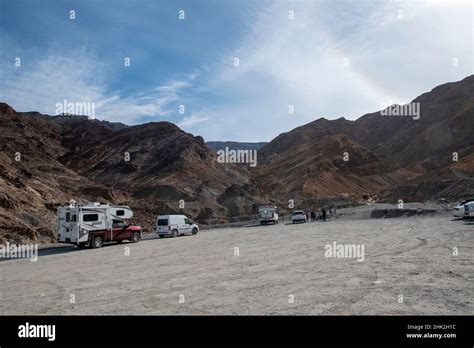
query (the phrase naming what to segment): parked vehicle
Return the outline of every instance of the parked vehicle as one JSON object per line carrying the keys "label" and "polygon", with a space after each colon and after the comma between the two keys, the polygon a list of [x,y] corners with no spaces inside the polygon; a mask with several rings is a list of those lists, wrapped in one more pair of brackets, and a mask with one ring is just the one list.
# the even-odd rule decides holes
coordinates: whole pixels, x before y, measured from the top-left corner
{"label": "parked vehicle", "polygon": [[303,223],[307,222],[306,212],[299,210],[296,211],[294,211],[291,216],[291,220],[293,224],[296,223],[302,222]]}
{"label": "parked vehicle", "polygon": [[199,231],[199,226],[192,221],[184,215],[161,215],[157,217],[156,226],[156,232],[160,238],[167,236],[177,237],[179,235],[189,234],[196,235]]}
{"label": "parked vehicle", "polygon": [[464,217],[467,218],[473,218],[474,216],[474,201],[472,201],[470,202],[465,204],[464,207]]}
{"label": "parked vehicle", "polygon": [[95,203],[87,203],[85,204],[75,204],[60,206],[57,210],[57,224],[58,242],[73,244],[81,248],[89,245],[95,248],[100,248],[106,242],[116,242],[120,243],[124,240],[128,240],[132,242],[137,242],[141,239],[142,229],[140,226],[129,226],[124,220],[129,219],[134,215],[129,206],[116,206],[107,204]]}
{"label": "parked vehicle", "polygon": [[278,224],[279,220],[279,216],[277,210],[277,208],[273,206],[265,206],[259,208],[259,217],[261,225],[269,223]]}
{"label": "parked vehicle", "polygon": [[467,200],[461,201],[460,203],[453,208],[453,216],[456,217],[463,218],[466,216],[465,211],[465,206],[467,203],[474,202],[474,199],[469,199]]}

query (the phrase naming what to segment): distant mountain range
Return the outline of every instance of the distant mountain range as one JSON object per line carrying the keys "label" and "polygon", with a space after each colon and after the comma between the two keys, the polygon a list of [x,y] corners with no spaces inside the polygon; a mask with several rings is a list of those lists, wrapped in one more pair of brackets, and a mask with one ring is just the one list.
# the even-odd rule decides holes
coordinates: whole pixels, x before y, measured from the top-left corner
{"label": "distant mountain range", "polygon": [[[473,192],[474,156],[474,75],[457,82],[444,84],[414,99],[411,103],[419,103],[420,119],[404,116],[384,116],[379,112],[364,115],[355,121],[340,119],[330,121],[322,118],[278,136],[260,150],[259,159],[260,164],[254,174],[258,186],[275,197],[291,194],[304,197],[313,197],[342,194],[354,196],[363,194],[389,197],[406,200],[420,200],[442,198],[454,199]],[[349,161],[343,161],[343,155],[346,151]],[[454,160],[456,153],[458,161]]]}
{"label": "distant mountain range", "polygon": [[[413,100],[420,108],[419,118],[406,116],[383,116],[380,112],[364,115],[355,121],[319,119],[280,135],[268,143],[204,142],[202,137],[188,134],[169,122],[150,123],[134,126],[88,119],[84,116],[49,116],[34,112],[17,112],[9,105],[0,102],[0,243],[6,240],[18,242],[55,240],[54,226],[56,205],[71,201],[97,201],[129,204],[135,211],[135,221],[151,231],[157,214],[182,212],[202,223],[212,224],[252,218],[258,205],[269,203],[278,205],[284,214],[289,209],[288,201],[293,200],[298,208],[314,208],[321,205],[346,205],[374,199],[396,201],[400,199],[407,201],[445,198],[455,200],[474,195],[474,75],[460,81],[439,86]],[[237,150],[258,150],[258,165],[254,168],[238,163],[220,163],[216,150],[227,148]]]}

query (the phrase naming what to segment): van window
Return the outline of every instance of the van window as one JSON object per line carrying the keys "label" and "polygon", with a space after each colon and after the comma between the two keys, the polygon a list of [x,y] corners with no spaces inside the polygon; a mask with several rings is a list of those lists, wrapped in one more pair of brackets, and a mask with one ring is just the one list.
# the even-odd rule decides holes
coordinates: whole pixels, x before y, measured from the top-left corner
{"label": "van window", "polygon": [[158,219],[157,225],[160,226],[167,226],[168,224],[168,219]]}
{"label": "van window", "polygon": [[98,214],[84,214],[83,217],[83,221],[85,222],[89,222],[98,221]]}
{"label": "van window", "polygon": [[125,215],[125,211],[123,210],[117,210],[116,213],[117,216],[124,216]]}
{"label": "van window", "polygon": [[70,214],[68,211],[66,214],[66,222],[70,222]]}
{"label": "van window", "polygon": [[192,223],[189,219],[185,218],[184,221],[185,219],[185,224],[191,225]]}

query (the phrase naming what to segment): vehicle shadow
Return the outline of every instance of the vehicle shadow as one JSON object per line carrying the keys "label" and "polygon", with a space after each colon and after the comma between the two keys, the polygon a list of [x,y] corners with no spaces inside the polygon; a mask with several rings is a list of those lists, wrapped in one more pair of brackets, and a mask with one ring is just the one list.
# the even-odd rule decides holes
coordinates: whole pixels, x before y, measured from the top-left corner
{"label": "vehicle shadow", "polygon": [[[65,247],[61,246],[62,247],[50,247],[42,249],[38,249],[37,254],[38,258],[45,256],[60,254],[69,253],[78,251],[82,251],[74,246],[69,246]],[[18,260],[23,258],[12,257],[8,257],[10,258],[0,258],[0,262],[5,261]]]}
{"label": "vehicle shadow", "polygon": [[[54,246],[38,249],[37,254],[38,258],[45,256],[65,254],[84,251],[93,250],[93,247],[86,247],[82,249],[72,245],[66,246]],[[135,244],[128,241],[124,241],[121,243],[115,243],[113,242],[105,244],[100,248],[118,247],[130,244]],[[4,257],[5,258],[0,258],[0,262],[5,261],[13,260],[17,260],[21,258],[8,257],[10,258]]]}
{"label": "vehicle shadow", "polygon": [[[63,254],[78,252],[89,250],[93,250],[95,249],[89,246],[81,249],[75,246],[71,245],[72,246],[55,246],[42,249],[38,250],[38,257],[45,256]],[[103,245],[103,246],[98,249],[113,247],[117,247],[125,245],[132,244],[132,243],[128,241],[124,241],[121,243],[112,242],[104,244]]]}
{"label": "vehicle shadow", "polygon": [[39,257],[44,256],[54,255],[68,253],[80,251],[82,250],[78,248],[75,246],[61,246],[59,247],[53,247],[41,249],[38,250],[38,255]]}

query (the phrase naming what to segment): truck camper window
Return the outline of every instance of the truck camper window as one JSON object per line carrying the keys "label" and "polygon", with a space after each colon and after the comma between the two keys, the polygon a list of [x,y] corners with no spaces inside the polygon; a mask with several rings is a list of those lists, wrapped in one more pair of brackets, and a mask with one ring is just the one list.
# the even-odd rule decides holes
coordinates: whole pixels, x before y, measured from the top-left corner
{"label": "truck camper window", "polygon": [[89,222],[98,221],[98,214],[84,214],[83,217],[83,221],[85,222]]}
{"label": "truck camper window", "polygon": [[68,211],[66,214],[66,222],[70,222],[70,214]]}
{"label": "truck camper window", "polygon": [[125,211],[123,210],[117,210],[116,213],[117,216],[124,216],[125,215]]}

